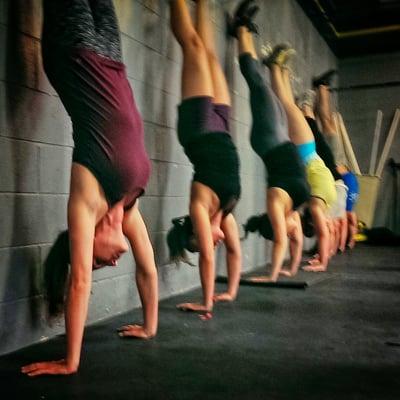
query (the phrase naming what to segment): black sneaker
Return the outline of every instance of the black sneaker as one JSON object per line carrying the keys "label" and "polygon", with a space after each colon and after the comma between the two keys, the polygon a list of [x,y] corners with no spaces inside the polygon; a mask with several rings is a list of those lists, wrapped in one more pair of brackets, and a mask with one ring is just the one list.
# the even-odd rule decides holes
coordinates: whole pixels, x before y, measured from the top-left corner
{"label": "black sneaker", "polygon": [[227,14],[227,31],[230,36],[237,38],[237,29],[241,26],[245,26],[249,31],[253,33],[258,34],[258,27],[253,21],[254,16],[256,15],[260,8],[257,5],[253,4],[255,0],[243,0],[239,5],[232,17]]}
{"label": "black sneaker", "polygon": [[328,71],[317,77],[313,78],[312,82],[312,86],[315,88],[317,88],[321,85],[330,86],[332,79],[335,74],[337,74],[337,70],[333,69],[328,70]]}

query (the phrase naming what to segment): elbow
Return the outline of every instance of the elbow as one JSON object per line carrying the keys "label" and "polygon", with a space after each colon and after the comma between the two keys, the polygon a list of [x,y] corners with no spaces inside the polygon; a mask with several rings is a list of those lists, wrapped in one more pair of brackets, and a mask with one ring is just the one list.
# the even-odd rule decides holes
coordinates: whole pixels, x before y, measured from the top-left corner
{"label": "elbow", "polygon": [[214,263],[214,252],[210,251],[202,251],[204,252],[200,252],[200,258],[201,264],[203,264],[210,265]]}
{"label": "elbow", "polygon": [[82,293],[88,291],[90,291],[92,281],[91,277],[91,273],[89,274],[79,274],[78,276],[74,276],[74,274],[71,274],[70,284],[69,286],[70,290],[76,293]]}

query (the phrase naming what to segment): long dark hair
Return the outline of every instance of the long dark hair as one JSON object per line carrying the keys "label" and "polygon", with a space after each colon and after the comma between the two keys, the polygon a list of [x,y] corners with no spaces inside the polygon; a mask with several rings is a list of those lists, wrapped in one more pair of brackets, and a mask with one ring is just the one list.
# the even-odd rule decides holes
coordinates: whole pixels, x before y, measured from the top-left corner
{"label": "long dark hair", "polygon": [[265,212],[264,214],[256,215],[249,217],[247,221],[243,226],[245,232],[245,236],[241,239],[243,240],[247,238],[249,232],[257,232],[267,240],[273,240],[274,234],[273,236],[273,231],[271,223],[268,216]]}
{"label": "long dark hair", "polygon": [[307,206],[304,211],[303,215],[301,217],[301,221],[303,233],[305,237],[310,238],[314,236],[315,235],[315,231],[311,213],[309,208]]}
{"label": "long dark hair", "polygon": [[167,235],[167,244],[169,249],[170,261],[173,262],[178,263],[182,261],[192,266],[195,266],[189,260],[186,251],[187,250],[191,252],[196,252],[197,248],[193,244],[194,237],[193,228],[190,216],[187,215],[182,217],[174,218],[172,221],[173,226],[169,231]]}
{"label": "long dark hair", "polygon": [[44,280],[45,296],[47,303],[48,317],[55,317],[63,313],[64,307],[65,290],[69,269],[70,258],[69,243],[69,234],[67,230],[60,233],[50,250],[44,264]]}

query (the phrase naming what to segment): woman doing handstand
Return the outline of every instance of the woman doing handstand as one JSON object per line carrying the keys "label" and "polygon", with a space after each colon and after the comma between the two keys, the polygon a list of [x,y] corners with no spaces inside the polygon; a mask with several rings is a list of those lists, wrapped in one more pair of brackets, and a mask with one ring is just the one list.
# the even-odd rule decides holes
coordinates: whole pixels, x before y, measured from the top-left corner
{"label": "woman doing handstand", "polygon": [[[236,221],[231,213],[240,196],[239,158],[229,132],[230,97],[225,76],[217,59],[207,1],[203,0],[196,1],[196,19],[193,25],[185,0],[171,0],[170,4],[171,14],[171,27],[175,37],[182,48],[183,57],[182,80],[182,102],[178,109],[178,138],[194,168],[188,217],[184,218],[184,228],[176,223],[167,236],[172,258],[182,253],[187,247],[199,251],[199,266],[204,300],[200,303],[186,303],[178,305],[181,310],[209,312],[213,309],[213,300],[233,300],[236,296],[240,278],[241,260],[240,240]],[[227,256],[229,283],[227,292],[215,297],[214,291],[215,267],[214,245],[223,240],[227,249]]]}
{"label": "woman doing handstand", "polygon": [[[305,175],[305,171],[295,146],[289,139],[287,117],[280,101],[272,90],[268,70],[265,78],[262,73],[262,66],[258,59],[253,40],[251,19],[256,9],[252,1],[245,1],[240,4],[245,7],[241,14],[236,13],[231,21],[230,31],[238,39],[240,68],[250,90],[250,103],[253,121],[251,130],[250,141],[254,150],[262,159],[265,165],[268,176],[267,199],[267,214],[250,218],[245,226],[246,231],[258,230],[266,239],[273,240],[272,257],[272,268],[269,276],[254,277],[253,280],[265,282],[277,280],[280,273],[289,276],[295,276],[301,261],[303,238],[299,213],[295,210],[309,199],[309,189]],[[288,268],[281,271],[288,244],[289,237],[291,260]]]}
{"label": "woman doing handstand", "polygon": [[[22,368],[22,372],[30,376],[45,374],[70,374],[76,372],[79,366],[84,326],[87,316],[93,267],[114,263],[127,248],[124,237],[128,237],[136,262],[136,280],[143,307],[144,325],[128,325],[121,328],[120,335],[142,338],[151,338],[156,334],[158,314],[158,290],[157,275],[152,248],[145,225],[139,212],[137,198],[143,194],[150,172],[150,163],[144,147],[143,127],[121,59],[119,30],[112,0],[44,0],[44,19],[42,41],[43,62],[46,74],[59,95],[72,121],[74,146],[68,209],[68,232],[60,235],[46,262],[46,273],[48,280],[57,273],[58,263],[71,265],[65,308],[65,321],[67,341],[66,357],[62,360],[30,364]],[[65,280],[68,271],[62,266],[61,278]],[[57,255],[62,255],[62,259],[55,259]]]}

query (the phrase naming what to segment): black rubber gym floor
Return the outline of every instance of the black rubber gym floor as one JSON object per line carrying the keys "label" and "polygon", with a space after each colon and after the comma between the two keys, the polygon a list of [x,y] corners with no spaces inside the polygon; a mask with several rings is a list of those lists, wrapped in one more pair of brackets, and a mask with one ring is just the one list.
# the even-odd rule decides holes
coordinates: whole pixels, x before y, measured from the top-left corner
{"label": "black rubber gym floor", "polygon": [[306,290],[242,286],[237,302],[230,304],[217,304],[213,320],[203,322],[194,314],[180,312],[175,309],[175,304],[201,296],[199,290],[161,302],[159,332],[157,338],[147,342],[118,338],[115,329],[140,317],[140,310],[116,317],[90,327],[86,330],[82,360],[78,374],[67,377],[50,377],[28,378],[19,373],[20,366],[33,361],[60,358],[63,354],[63,337],[24,349],[0,358],[1,387],[0,391],[2,399],[164,399],[168,400],[191,399],[319,399],[400,399],[400,248],[368,247],[359,245],[354,251],[334,257],[329,272],[323,274],[301,273],[298,279],[307,279],[311,284]]}

